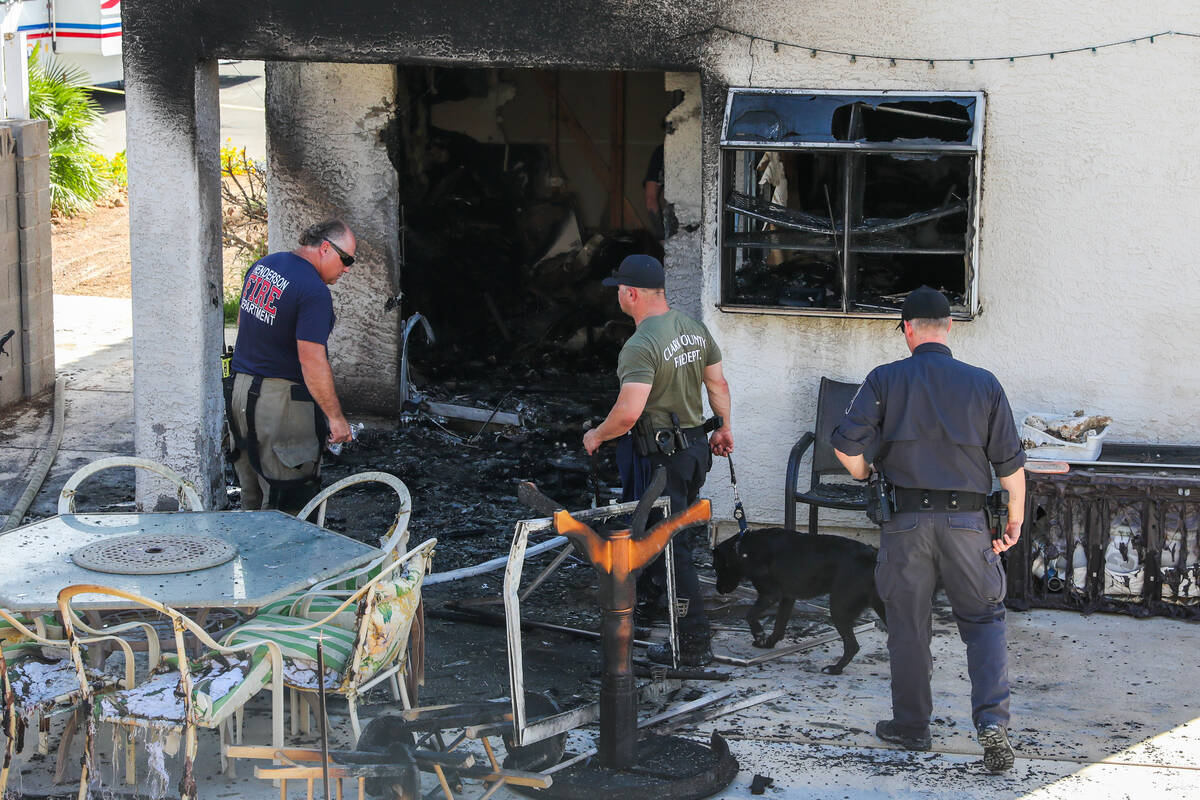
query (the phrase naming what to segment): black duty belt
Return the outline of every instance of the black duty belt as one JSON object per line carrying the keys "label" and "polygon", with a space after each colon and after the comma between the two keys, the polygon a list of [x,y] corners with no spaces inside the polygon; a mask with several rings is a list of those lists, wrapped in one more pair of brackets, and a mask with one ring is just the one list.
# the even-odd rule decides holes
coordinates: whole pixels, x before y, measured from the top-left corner
{"label": "black duty belt", "polygon": [[893,490],[893,501],[894,511],[898,513],[919,512],[966,512],[982,510],[985,506],[986,494],[962,491],[912,489],[896,487]]}
{"label": "black duty belt", "polygon": [[696,445],[699,441],[707,441],[707,433],[705,425],[680,429],[689,447]]}

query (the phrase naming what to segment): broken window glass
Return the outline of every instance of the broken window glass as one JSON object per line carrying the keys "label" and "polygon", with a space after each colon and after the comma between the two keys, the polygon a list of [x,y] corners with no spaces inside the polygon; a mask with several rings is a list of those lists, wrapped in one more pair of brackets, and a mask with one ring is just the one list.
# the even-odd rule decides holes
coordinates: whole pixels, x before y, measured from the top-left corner
{"label": "broken window glass", "polygon": [[973,270],[983,98],[978,94],[932,95],[855,94],[732,89],[722,139],[721,163],[723,288],[722,306],[732,310],[742,306],[823,314],[895,316],[908,292],[924,284],[945,291],[957,316],[970,317],[976,310]]}

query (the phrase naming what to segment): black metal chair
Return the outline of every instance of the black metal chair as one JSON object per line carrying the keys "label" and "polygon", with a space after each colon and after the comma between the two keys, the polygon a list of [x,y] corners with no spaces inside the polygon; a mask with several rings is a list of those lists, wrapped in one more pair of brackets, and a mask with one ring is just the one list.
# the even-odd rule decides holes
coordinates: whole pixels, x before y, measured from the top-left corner
{"label": "black metal chair", "polygon": [[[822,377],[819,390],[815,432],[806,432],[791,449],[786,474],[784,513],[784,527],[790,531],[796,531],[796,503],[809,505],[809,533],[817,534],[818,508],[866,511],[865,483],[823,482],[827,476],[849,476],[838,460],[830,441],[831,434],[855,396],[860,384],[835,381]],[[811,446],[812,450],[811,482],[807,491],[801,491],[798,486],[800,464],[805,454]]]}

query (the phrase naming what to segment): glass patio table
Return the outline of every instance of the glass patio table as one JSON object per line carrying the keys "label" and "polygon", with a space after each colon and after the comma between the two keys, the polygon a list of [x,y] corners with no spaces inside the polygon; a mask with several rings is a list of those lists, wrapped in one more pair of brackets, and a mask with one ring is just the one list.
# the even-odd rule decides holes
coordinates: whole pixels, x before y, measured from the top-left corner
{"label": "glass patio table", "polygon": [[[42,612],[56,610],[58,590],[70,585],[95,583],[153,599],[175,608],[235,608],[251,610],[363,564],[382,553],[378,549],[279,511],[221,511],[205,512],[99,513],[61,515],[34,522],[0,536],[0,605],[13,612]],[[71,604],[79,610],[108,610],[137,607],[113,597],[80,594]]]}

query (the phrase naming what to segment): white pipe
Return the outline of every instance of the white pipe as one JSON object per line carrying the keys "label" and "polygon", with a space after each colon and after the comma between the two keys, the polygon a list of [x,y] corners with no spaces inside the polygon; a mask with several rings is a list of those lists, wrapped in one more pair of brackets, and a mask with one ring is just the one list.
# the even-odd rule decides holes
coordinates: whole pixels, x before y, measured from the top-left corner
{"label": "white pipe", "polygon": [[[432,574],[426,577],[423,585],[427,586],[445,582],[449,582],[490,572],[506,566],[508,562],[508,556],[501,556],[476,565],[446,572]],[[525,554],[526,558],[534,556],[551,549],[559,547],[567,542],[566,536],[556,536],[548,540],[528,548]]]}

